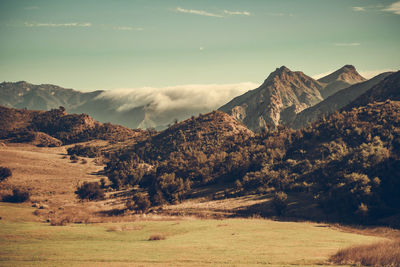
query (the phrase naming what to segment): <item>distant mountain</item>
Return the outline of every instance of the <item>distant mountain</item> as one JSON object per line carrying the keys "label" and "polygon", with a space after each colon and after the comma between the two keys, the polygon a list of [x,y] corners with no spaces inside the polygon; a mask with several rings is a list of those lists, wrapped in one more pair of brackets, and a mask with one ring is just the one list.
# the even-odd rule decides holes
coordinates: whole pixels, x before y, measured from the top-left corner
{"label": "distant mountain", "polygon": [[147,132],[140,130],[132,130],[122,126],[109,123],[101,123],[95,120],[86,114],[67,114],[63,108],[57,109],[53,109],[49,111],[35,111],[23,109],[17,109],[0,106],[0,139],[6,139],[12,142],[30,142],[38,145],[51,146],[81,142],[96,139],[119,141],[124,141],[130,139],[142,139],[147,136]]}
{"label": "distant mountain", "polygon": [[350,65],[345,65],[345,66],[334,72],[324,77],[317,80],[325,85],[321,91],[321,96],[325,99],[339,91],[352,85],[358,83],[365,81],[366,79],[359,74],[354,66]]}
{"label": "distant mountain", "polygon": [[231,101],[219,109],[229,114],[239,121],[242,122],[252,130],[256,130],[267,127],[274,126],[281,124],[286,124],[294,118],[295,114],[324,100],[319,92],[325,87],[322,83],[317,81],[301,72],[293,72],[286,67],[282,66],[271,73],[265,81],[260,87],[235,98]]}
{"label": "distant mountain", "polygon": [[46,84],[36,85],[28,83],[24,81],[16,82],[15,83],[9,82],[0,83],[0,105],[17,108],[25,108],[35,110],[48,110],[62,106],[68,110],[73,109],[83,104],[101,94],[104,91],[97,91],[86,93],[81,92],[71,89],[67,89],[54,85]]}
{"label": "distant mountain", "polygon": [[371,88],[363,94],[357,98],[348,105],[347,105],[345,109],[348,110],[354,107],[364,106],[370,103],[375,102],[382,102],[388,99],[398,101],[400,100],[400,70],[387,77],[382,81]]}
{"label": "distant mountain", "polygon": [[325,100],[315,105],[304,110],[297,114],[295,119],[289,126],[296,129],[306,126],[307,124],[315,121],[322,116],[326,116],[334,112],[339,110],[347,105],[352,101],[367,91],[371,88],[379,83],[392,74],[391,72],[387,72],[376,76],[367,81],[356,84],[342,90],[341,90],[325,99]]}

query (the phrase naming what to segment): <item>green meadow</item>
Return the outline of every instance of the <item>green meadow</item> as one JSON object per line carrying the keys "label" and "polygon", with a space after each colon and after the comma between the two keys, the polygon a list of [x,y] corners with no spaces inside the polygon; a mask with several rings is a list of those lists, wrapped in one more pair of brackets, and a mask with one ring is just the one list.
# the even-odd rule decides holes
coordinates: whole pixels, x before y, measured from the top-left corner
{"label": "green meadow", "polygon": [[[208,266],[255,266],[259,265],[280,266],[296,265],[301,266],[325,265],[329,256],[333,254],[340,248],[377,241],[380,238],[343,232],[328,225],[312,223],[282,222],[260,219],[235,219],[213,220],[185,219],[180,220],[142,221],[100,224],[73,224],[65,226],[51,226],[47,223],[35,222],[31,207],[0,203],[0,244],[1,248],[0,259],[0,266]],[[156,234],[164,236],[164,240],[149,241],[149,237]]]}

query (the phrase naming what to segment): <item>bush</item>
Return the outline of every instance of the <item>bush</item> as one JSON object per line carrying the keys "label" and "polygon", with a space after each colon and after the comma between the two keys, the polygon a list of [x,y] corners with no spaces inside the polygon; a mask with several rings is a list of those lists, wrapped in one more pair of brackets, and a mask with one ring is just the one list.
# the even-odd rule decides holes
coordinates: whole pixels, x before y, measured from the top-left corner
{"label": "bush", "polygon": [[143,193],[137,193],[133,196],[133,200],[135,204],[137,210],[142,212],[146,212],[150,207],[151,206],[151,202],[150,202],[147,194]]}
{"label": "bush", "polygon": [[6,167],[0,167],[0,182],[8,178],[8,177],[12,176],[12,173],[10,169]]}
{"label": "bush", "polygon": [[278,215],[282,215],[285,211],[287,207],[287,203],[286,202],[287,198],[287,194],[283,192],[277,192],[274,197],[273,201],[273,205],[277,214]]}
{"label": "bush", "polygon": [[159,233],[157,234],[153,234],[149,237],[149,241],[165,240],[166,238],[167,237],[163,234],[159,234]]}
{"label": "bush", "polygon": [[87,157],[94,158],[98,156],[100,151],[98,147],[90,146],[75,145],[75,146],[68,148],[67,151],[69,155],[77,155]]}
{"label": "bush", "polygon": [[77,194],[80,199],[99,200],[104,199],[105,195],[104,190],[103,190],[98,182],[85,182],[74,192]]}
{"label": "bush", "polygon": [[13,193],[2,198],[4,202],[18,203],[22,203],[30,199],[30,193],[27,191],[23,189],[21,189],[15,188],[17,189],[13,189]]}

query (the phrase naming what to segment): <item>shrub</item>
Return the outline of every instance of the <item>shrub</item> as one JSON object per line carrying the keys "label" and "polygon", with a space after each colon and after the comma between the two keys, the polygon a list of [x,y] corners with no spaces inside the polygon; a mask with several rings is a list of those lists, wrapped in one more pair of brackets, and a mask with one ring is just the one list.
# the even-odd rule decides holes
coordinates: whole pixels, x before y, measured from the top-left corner
{"label": "shrub", "polygon": [[88,162],[86,159],[82,159],[81,162],[81,164],[87,164]]}
{"label": "shrub", "polygon": [[74,154],[70,156],[70,160],[72,161],[76,161],[76,163],[79,159],[77,155]]}
{"label": "shrub", "polygon": [[286,202],[287,198],[287,194],[283,192],[277,192],[274,197],[273,201],[273,205],[275,210],[277,214],[278,215],[282,215],[285,211],[287,207],[287,203]]}
{"label": "shrub", "polygon": [[166,238],[167,237],[163,234],[157,233],[158,234],[153,234],[149,237],[149,241],[165,240]]}
{"label": "shrub", "polygon": [[30,193],[27,191],[23,189],[21,189],[15,188],[17,189],[13,189],[13,193],[2,198],[4,202],[18,203],[22,203],[30,199]]}
{"label": "shrub", "polygon": [[8,177],[12,176],[12,173],[10,169],[6,167],[0,167],[0,182],[8,178]]}
{"label": "shrub", "polygon": [[77,194],[80,199],[99,200],[104,199],[105,195],[104,190],[103,190],[98,182],[85,182],[74,192]]}
{"label": "shrub", "polygon": [[150,202],[147,194],[143,193],[135,193],[134,197],[133,195],[133,200],[135,204],[137,210],[142,212],[146,212],[150,207],[151,206],[151,202]]}
{"label": "shrub", "polygon": [[106,184],[106,179],[105,178],[101,178],[100,182],[100,186],[103,190],[104,189],[107,187]]}
{"label": "shrub", "polygon": [[94,158],[98,156],[100,151],[98,147],[90,146],[75,145],[75,146],[68,148],[67,151],[69,155],[77,155],[87,157]]}

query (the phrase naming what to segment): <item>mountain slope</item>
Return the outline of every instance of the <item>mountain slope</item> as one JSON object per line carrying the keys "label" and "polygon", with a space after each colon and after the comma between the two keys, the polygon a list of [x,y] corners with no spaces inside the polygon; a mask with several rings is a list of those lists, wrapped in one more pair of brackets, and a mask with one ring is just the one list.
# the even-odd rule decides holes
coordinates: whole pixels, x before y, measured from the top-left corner
{"label": "mountain slope", "polygon": [[377,84],[393,73],[387,72],[376,76],[367,81],[355,84],[336,93],[330,96],[323,101],[311,107],[304,110],[297,114],[295,120],[289,125],[293,128],[297,129],[306,126],[307,124],[315,121],[319,118],[330,114],[341,109],[343,107],[347,105],[353,100]]}
{"label": "mountain slope", "polygon": [[293,118],[295,114],[307,108],[316,104],[322,100],[320,92],[323,88],[323,84],[315,80],[301,72],[293,72],[283,66],[271,73],[265,81],[260,87],[235,98],[231,101],[218,109],[229,114],[249,127],[250,129],[255,130],[271,126],[275,127],[280,124],[285,124]]}
{"label": "mountain slope", "polygon": [[334,72],[324,77],[319,79],[318,81],[326,85],[324,87],[321,91],[321,94],[324,99],[336,93],[337,92],[354,84],[367,80],[359,74],[356,70],[354,66],[350,65],[346,65]]}
{"label": "mountain slope", "polygon": [[371,88],[363,94],[353,101],[346,107],[346,111],[354,107],[364,106],[370,103],[375,102],[382,102],[387,100],[387,99],[399,101],[400,99],[400,71],[399,71],[392,74],[376,85]]}

